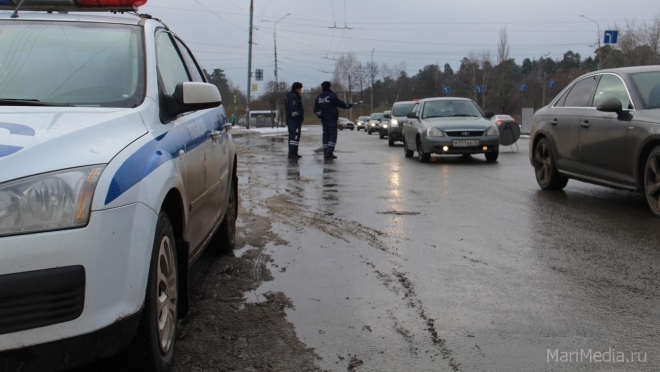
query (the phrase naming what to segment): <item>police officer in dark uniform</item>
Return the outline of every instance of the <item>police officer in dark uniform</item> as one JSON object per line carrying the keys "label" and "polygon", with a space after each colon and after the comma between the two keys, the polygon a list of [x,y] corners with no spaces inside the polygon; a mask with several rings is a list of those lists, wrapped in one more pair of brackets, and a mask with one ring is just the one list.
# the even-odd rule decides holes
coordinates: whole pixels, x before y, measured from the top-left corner
{"label": "police officer in dark uniform", "polygon": [[303,122],[304,112],[301,96],[303,85],[297,81],[292,86],[292,90],[287,93],[285,101],[286,117],[289,135],[289,146],[288,159],[297,159],[301,157],[298,153],[298,148],[301,135],[301,127]]}
{"label": "police officer in dark uniform", "polygon": [[343,101],[330,89],[331,83],[327,81],[322,83],[322,92],[315,101],[314,108],[314,113],[322,120],[323,134],[323,146],[325,159],[334,159],[338,158],[334,154],[337,139],[339,114],[337,108],[350,109],[353,104],[348,104]]}

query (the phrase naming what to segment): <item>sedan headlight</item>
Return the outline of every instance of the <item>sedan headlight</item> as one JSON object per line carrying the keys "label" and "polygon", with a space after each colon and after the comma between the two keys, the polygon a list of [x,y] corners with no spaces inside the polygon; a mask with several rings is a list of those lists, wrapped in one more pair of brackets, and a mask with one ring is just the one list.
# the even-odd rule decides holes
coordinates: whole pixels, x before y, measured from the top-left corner
{"label": "sedan headlight", "polygon": [[486,133],[486,136],[499,136],[499,130],[497,126],[498,125],[494,125],[490,127]]}
{"label": "sedan headlight", "polygon": [[430,137],[443,137],[444,135],[442,131],[436,128],[432,127],[431,127],[427,129],[427,136]]}
{"label": "sedan headlight", "polygon": [[397,120],[396,119],[392,119],[390,123],[392,127],[398,127],[399,124]]}
{"label": "sedan headlight", "polygon": [[0,236],[47,231],[86,226],[89,220],[92,200],[97,183],[105,166],[92,166],[87,167],[49,173],[13,181],[0,185]]}
{"label": "sedan headlight", "polygon": [[375,123],[371,123],[371,126],[376,126],[376,124]]}
{"label": "sedan headlight", "polygon": [[384,124],[382,127],[386,129],[388,126],[387,124]]}

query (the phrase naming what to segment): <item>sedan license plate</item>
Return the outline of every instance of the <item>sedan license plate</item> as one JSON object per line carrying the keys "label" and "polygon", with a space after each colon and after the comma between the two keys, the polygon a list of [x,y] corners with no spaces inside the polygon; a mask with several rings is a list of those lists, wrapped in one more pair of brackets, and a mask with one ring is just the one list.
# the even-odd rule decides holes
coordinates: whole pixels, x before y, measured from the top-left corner
{"label": "sedan license plate", "polygon": [[453,146],[456,147],[474,147],[479,146],[479,140],[453,140]]}

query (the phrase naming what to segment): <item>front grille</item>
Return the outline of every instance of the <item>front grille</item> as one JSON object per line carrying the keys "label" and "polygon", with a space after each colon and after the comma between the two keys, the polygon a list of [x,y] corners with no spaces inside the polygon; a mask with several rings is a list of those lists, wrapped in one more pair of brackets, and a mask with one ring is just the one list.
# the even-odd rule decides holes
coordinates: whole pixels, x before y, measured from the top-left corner
{"label": "front grille", "polygon": [[84,307],[85,285],[85,270],[81,265],[68,267],[4,275],[0,276],[0,334],[4,334],[42,327],[49,325],[66,322],[77,318],[81,315]]}
{"label": "front grille", "polygon": [[446,131],[447,136],[454,137],[478,137],[483,136],[484,132],[483,130],[479,131],[459,130],[457,131]]}

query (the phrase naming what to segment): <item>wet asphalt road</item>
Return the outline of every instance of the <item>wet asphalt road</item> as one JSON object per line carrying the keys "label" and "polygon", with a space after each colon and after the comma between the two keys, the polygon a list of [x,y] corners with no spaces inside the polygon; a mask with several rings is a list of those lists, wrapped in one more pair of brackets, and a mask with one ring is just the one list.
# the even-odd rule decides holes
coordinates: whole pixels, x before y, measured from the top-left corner
{"label": "wet asphalt road", "polygon": [[[327,162],[315,150],[320,147],[320,128],[308,127],[302,136],[299,162],[286,161],[286,139],[282,137],[249,137],[235,140],[244,151],[240,170],[241,208],[272,223],[272,231],[286,243],[266,243],[264,253],[272,259],[267,265],[275,279],[246,294],[248,302],[264,302],[264,292],[282,292],[294,305],[285,312],[299,339],[320,357],[316,363],[322,370],[397,371],[480,371],[631,370],[655,371],[660,370],[660,220],[648,213],[643,196],[572,181],[563,192],[544,192],[538,188],[527,155],[527,139],[519,140],[520,152],[502,149],[498,163],[490,164],[480,155],[471,159],[434,157],[429,165],[405,158],[400,144],[393,148],[376,136],[354,131],[340,131],[335,161]],[[610,352],[615,360],[598,363],[582,353]],[[248,245],[236,253],[238,257],[253,249]],[[569,356],[570,362],[554,361]]]}

